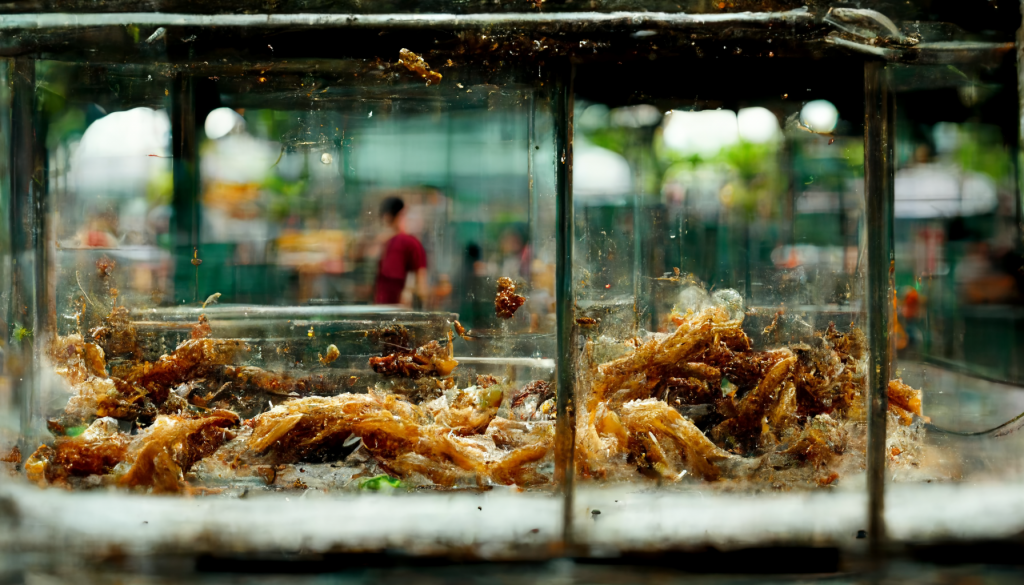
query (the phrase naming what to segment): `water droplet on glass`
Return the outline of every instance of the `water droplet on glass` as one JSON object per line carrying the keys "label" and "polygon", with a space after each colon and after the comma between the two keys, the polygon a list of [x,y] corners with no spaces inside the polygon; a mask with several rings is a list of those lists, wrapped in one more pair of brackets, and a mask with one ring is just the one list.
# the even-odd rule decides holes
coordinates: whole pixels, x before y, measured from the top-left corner
{"label": "water droplet on glass", "polygon": [[329,153],[326,152],[321,155],[320,159],[323,164],[328,165],[332,163],[333,161],[333,156]]}

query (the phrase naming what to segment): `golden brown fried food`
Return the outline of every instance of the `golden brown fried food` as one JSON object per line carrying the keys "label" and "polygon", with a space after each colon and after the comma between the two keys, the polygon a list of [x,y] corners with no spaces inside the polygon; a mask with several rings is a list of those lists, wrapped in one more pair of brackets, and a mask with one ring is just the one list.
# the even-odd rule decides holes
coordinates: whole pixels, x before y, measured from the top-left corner
{"label": "golden brown fried food", "polygon": [[145,387],[156,385],[167,388],[186,382],[195,375],[197,369],[204,366],[229,365],[242,353],[249,350],[244,341],[233,339],[215,339],[205,338],[185,340],[171,354],[162,356],[155,364],[144,363],[136,367],[125,376],[126,381]]}
{"label": "golden brown fried food", "polygon": [[[689,363],[725,338],[738,338],[742,336],[741,321],[731,319],[723,309],[710,308],[697,313],[690,312],[682,316],[673,316],[673,321],[679,324],[672,334],[656,336],[645,343],[639,343],[634,351],[627,355],[598,366],[592,380],[585,384],[577,401],[576,432],[576,463],[578,472],[586,476],[606,477],[621,465],[617,463],[627,446],[619,436],[599,431],[599,420],[608,421],[617,418],[619,409],[630,400],[649,397],[661,382],[662,375],[681,364]],[[620,423],[603,422],[600,426],[615,428]]]}
{"label": "golden brown fried food", "polygon": [[499,417],[495,417],[487,427],[486,435],[492,439],[497,447],[504,449],[514,449],[530,445],[541,441],[548,436],[553,436],[554,430],[554,421],[543,421],[529,422],[512,420]]}
{"label": "golden brown fried food", "polygon": [[409,378],[418,378],[424,376],[444,377],[450,375],[458,364],[453,355],[454,349],[451,332],[449,332],[447,346],[441,346],[436,340],[418,348],[414,352],[404,353],[395,353],[380,357],[371,357],[368,362],[375,372],[387,376],[397,376]]}
{"label": "golden brown fried food", "polygon": [[15,444],[7,454],[0,457],[0,462],[19,464],[22,462],[22,457],[21,452],[18,446]]}
{"label": "golden brown fried food", "polygon": [[[713,463],[734,457],[716,446],[691,422],[663,402],[653,399],[626,403],[622,408],[622,423],[631,436],[645,442],[648,448],[660,445],[651,434],[664,436],[673,440],[681,451],[683,467],[690,473],[707,480],[717,479],[721,473]],[[667,455],[659,452],[658,459],[666,460]]]}
{"label": "golden brown fried food", "polygon": [[844,453],[847,443],[847,433],[840,422],[827,415],[818,415],[805,427],[801,434],[792,445],[785,449],[780,451],[781,454],[794,456],[812,465],[817,469],[821,469],[830,463],[834,457]]}
{"label": "golden brown fried food", "polygon": [[418,75],[425,80],[428,86],[441,83],[442,74],[431,70],[429,66],[423,58],[412,52],[403,48],[399,53],[400,63],[405,66],[408,70]]}
{"label": "golden brown fried food", "polygon": [[66,426],[77,423],[90,421],[97,417],[111,417],[123,420],[133,420],[143,415],[151,415],[155,413],[155,406],[149,401],[145,392],[134,386],[123,383],[114,378],[105,378],[91,377],[85,381],[72,386],[73,393],[65,407]]}
{"label": "golden brown fried food", "polygon": [[106,475],[125,458],[131,438],[125,433],[119,432],[117,422],[110,418],[102,418],[97,420],[78,437],[58,437],[52,448],[46,445],[42,446],[30,456],[25,465],[30,480],[40,486],[51,485],[63,485],[69,477],[82,477],[90,475]]}
{"label": "golden brown fried food", "polygon": [[294,379],[287,375],[274,373],[255,366],[225,366],[222,371],[223,377],[230,381],[235,387],[242,388],[247,393],[261,392],[281,396],[288,396],[298,391],[302,386],[302,382]]}
{"label": "golden brown fried food", "polygon": [[513,279],[506,277],[500,277],[497,281],[497,293],[495,299],[495,312],[497,316],[503,319],[511,319],[519,308],[525,303],[525,297],[516,294],[517,285]]}
{"label": "golden brown fried food", "polygon": [[440,409],[435,415],[435,423],[451,428],[454,433],[465,436],[483,433],[496,415],[504,394],[499,387],[488,387],[462,390],[447,408]]}
{"label": "golden brown fried food", "polygon": [[[514,450],[506,452],[497,448],[489,437],[463,437],[456,434],[450,426],[433,422],[425,409],[404,401],[394,395],[380,396],[369,394],[343,394],[329,398],[312,397],[284,403],[246,423],[254,427],[249,442],[250,450],[259,453],[265,452],[281,461],[296,461],[329,443],[336,444],[353,435],[361,438],[364,446],[382,466],[403,477],[414,472],[425,476],[439,485],[451,486],[468,472],[482,481],[505,483],[512,481],[537,481],[543,475],[523,468],[544,458],[541,448],[524,451]],[[550,442],[545,442],[546,449],[550,450]]]}
{"label": "golden brown fried food", "polygon": [[106,364],[104,350],[97,344],[85,342],[81,335],[76,334],[65,336],[56,336],[48,348],[47,355],[53,362],[56,372],[72,385],[83,382],[90,376],[106,377]]}
{"label": "golden brown fried food", "polygon": [[125,459],[131,466],[118,482],[124,487],[151,487],[154,493],[175,492],[181,490],[185,475],[197,461],[211,454],[235,435],[228,429],[238,424],[239,420],[236,414],[226,411],[213,411],[207,415],[195,418],[176,416],[158,416],[153,424],[134,438],[128,448]]}
{"label": "golden brown fried food", "polygon": [[908,412],[918,416],[922,415],[921,391],[913,388],[903,383],[901,378],[889,382],[887,392],[889,404],[897,406]]}
{"label": "golden brown fried food", "polygon": [[[633,343],[634,352],[581,372],[577,405],[576,466],[582,477],[633,479],[640,473],[674,480],[682,476],[680,469],[705,479],[795,481],[810,485],[831,485],[835,480],[830,471],[847,468],[841,462],[852,432],[863,433],[863,427],[851,423],[863,419],[864,339],[857,328],[842,334],[832,324],[805,344],[769,351],[753,351],[737,320],[730,320],[726,312],[713,308],[671,317],[678,328],[668,335],[654,335],[647,341]],[[920,394],[897,381],[890,385],[890,411],[907,423],[914,410],[920,412]],[[693,416],[704,425],[715,425],[710,438],[682,414]],[[723,394],[723,380],[729,380],[738,388]],[[799,469],[813,469],[820,481],[814,481]],[[757,455],[761,459],[730,454],[725,446],[735,453]]]}

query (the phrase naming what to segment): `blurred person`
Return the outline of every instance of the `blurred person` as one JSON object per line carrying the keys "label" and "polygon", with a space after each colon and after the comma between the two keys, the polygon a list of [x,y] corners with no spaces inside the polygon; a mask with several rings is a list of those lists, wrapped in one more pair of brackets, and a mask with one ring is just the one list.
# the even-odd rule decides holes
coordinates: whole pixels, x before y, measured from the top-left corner
{"label": "blurred person", "polygon": [[116,235],[118,227],[118,218],[116,212],[112,211],[95,213],[88,217],[83,227],[76,236],[80,246],[91,248],[114,248],[119,246],[120,240]]}
{"label": "blurred person", "polygon": [[[389,197],[382,202],[380,209],[381,217],[390,236],[384,245],[380,258],[375,286],[375,304],[403,304],[417,308],[424,306],[428,296],[427,277],[427,257],[425,249],[418,239],[406,231],[405,216],[405,205],[401,198]],[[415,274],[414,287],[411,295],[405,294],[409,273]],[[403,297],[408,300],[403,303]]]}

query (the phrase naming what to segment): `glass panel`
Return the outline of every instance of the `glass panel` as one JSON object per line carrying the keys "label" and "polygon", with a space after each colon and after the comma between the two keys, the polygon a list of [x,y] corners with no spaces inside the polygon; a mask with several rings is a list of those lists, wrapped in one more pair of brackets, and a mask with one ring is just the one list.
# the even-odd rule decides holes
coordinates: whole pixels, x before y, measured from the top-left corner
{"label": "glass panel", "polygon": [[[868,349],[864,333],[862,65],[841,61],[811,65],[798,80],[778,62],[764,59],[755,66],[734,60],[729,65],[688,67],[674,90],[641,81],[655,75],[653,66],[578,70],[574,194],[578,243],[574,267],[580,352],[576,394],[576,538],[600,551],[651,549],[698,544],[729,545],[777,542],[854,545],[865,526],[865,361]],[[617,102],[601,102],[596,80],[623,75],[629,91],[610,92]]]}
{"label": "glass panel", "polygon": [[1016,66],[1010,58],[997,67],[889,67],[890,80],[897,97],[897,126],[895,191],[896,303],[895,345],[897,350],[895,372],[905,385],[890,386],[886,522],[893,537],[914,540],[1003,536],[1016,533],[1024,526],[1024,518],[1016,514],[1021,467],[1018,413],[1024,411],[1020,346],[1022,272],[1018,154],[1020,124]]}
{"label": "glass panel", "polygon": [[445,69],[445,82],[417,56],[402,50],[403,65],[341,60],[280,67],[211,66],[200,73],[183,73],[175,66],[38,61],[35,65],[35,123],[47,131],[36,145],[45,155],[47,217],[39,248],[47,252],[42,325],[30,334],[41,350],[28,422],[24,468],[29,482],[78,490],[107,487],[146,493],[213,493],[235,496],[265,492],[400,492],[508,487],[547,493],[554,488],[555,347],[554,296],[554,126],[551,92],[512,70]]}
{"label": "glass panel", "polygon": [[[0,361],[4,370],[0,375],[0,458],[4,461],[1,465],[13,471],[15,464],[13,455],[21,455],[16,450],[20,433],[20,423],[19,419],[20,403],[17,386],[12,378],[12,373],[17,373],[17,365],[6,341],[12,337],[11,323],[17,320],[22,323],[24,319],[12,310],[11,294],[12,288],[12,252],[10,226],[11,183],[10,178],[10,157],[0,157],[0,288],[0,339],[5,340],[3,357]],[[13,63],[11,59],[0,59],[0,152],[9,152],[11,145],[11,76]]]}

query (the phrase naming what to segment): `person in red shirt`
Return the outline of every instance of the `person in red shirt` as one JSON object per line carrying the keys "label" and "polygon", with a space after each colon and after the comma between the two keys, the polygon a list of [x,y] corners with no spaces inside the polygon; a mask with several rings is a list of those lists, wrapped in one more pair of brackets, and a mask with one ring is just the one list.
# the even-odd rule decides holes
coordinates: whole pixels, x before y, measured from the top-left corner
{"label": "person in red shirt", "polygon": [[406,287],[407,277],[410,272],[415,274],[415,282],[413,307],[422,307],[427,297],[427,259],[424,247],[416,237],[406,232],[405,221],[405,206],[403,201],[396,197],[389,197],[382,202],[380,210],[386,228],[395,234],[384,245],[380,260],[375,289],[375,304],[401,304],[402,294]]}

